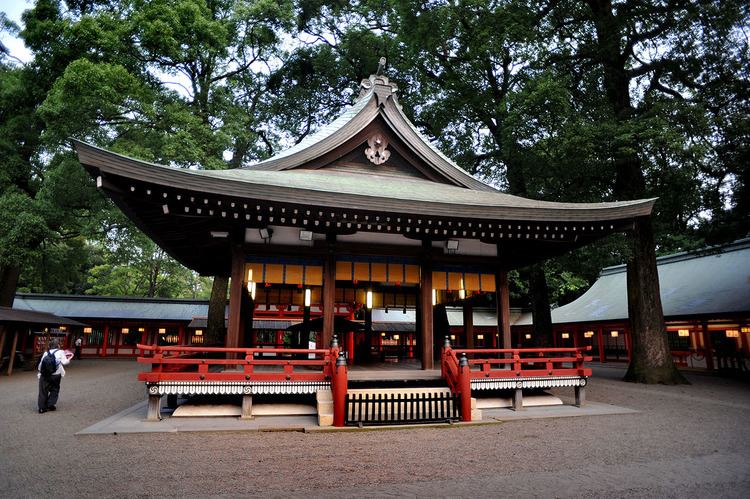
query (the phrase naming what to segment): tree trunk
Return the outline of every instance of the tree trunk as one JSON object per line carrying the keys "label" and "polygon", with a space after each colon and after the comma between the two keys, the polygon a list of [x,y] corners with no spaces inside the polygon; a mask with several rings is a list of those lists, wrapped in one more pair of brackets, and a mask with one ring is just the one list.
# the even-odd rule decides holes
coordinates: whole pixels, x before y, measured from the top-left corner
{"label": "tree trunk", "polygon": [[539,347],[545,347],[551,345],[552,335],[552,324],[547,282],[544,270],[544,266],[541,262],[530,267],[528,274],[529,284],[529,292],[532,304],[532,312],[534,332],[534,344]]}
{"label": "tree trunk", "polygon": [[[632,344],[631,362],[625,380],[649,383],[682,383],[686,382],[673,365],[665,330],[660,297],[654,238],[651,217],[635,220],[632,236],[633,257],[628,264],[627,295]],[[630,78],[627,72],[628,55],[621,52],[626,31],[626,24],[616,14],[611,0],[588,0],[589,5],[596,28],[596,57],[603,70],[604,87],[608,104],[616,123],[626,129],[635,114],[630,94]],[[614,194],[617,200],[646,198],[646,182],[640,157],[638,153],[640,149],[639,138],[628,134],[617,134],[613,139],[613,158],[616,171]]]}
{"label": "tree trunk", "polygon": [[628,309],[632,334],[632,358],[624,381],[647,383],[678,384],[687,382],[674,365],[665,330],[660,293],[651,217],[636,219],[632,237],[633,255],[627,266],[627,279]]}
{"label": "tree trunk", "polygon": [[0,266],[0,306],[8,307],[12,307],[16,293],[20,272],[20,268],[13,266]]}
{"label": "tree trunk", "polygon": [[215,276],[213,282],[209,305],[207,322],[206,341],[211,344],[219,344],[223,345],[226,333],[225,318],[226,314],[227,294],[229,278],[226,276]]}

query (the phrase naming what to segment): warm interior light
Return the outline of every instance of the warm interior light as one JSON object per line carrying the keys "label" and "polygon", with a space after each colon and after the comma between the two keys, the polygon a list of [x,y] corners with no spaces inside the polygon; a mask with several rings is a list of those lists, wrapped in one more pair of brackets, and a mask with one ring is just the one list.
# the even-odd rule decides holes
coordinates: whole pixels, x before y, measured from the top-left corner
{"label": "warm interior light", "polygon": [[589,338],[593,337],[594,333],[593,331],[587,331],[585,332],[584,333],[584,337]]}
{"label": "warm interior light", "polygon": [[199,329],[198,328],[195,332],[195,335],[198,336],[202,336],[203,334],[203,330]]}
{"label": "warm interior light", "polygon": [[368,309],[372,309],[373,303],[373,294],[371,290],[368,290],[366,294],[366,308]]}
{"label": "warm interior light", "polygon": [[129,328],[122,328],[122,333],[124,334],[128,334],[129,332]]}
{"label": "warm interior light", "polygon": [[477,337],[478,340],[482,340],[484,339],[484,335],[482,334],[478,334]]}
{"label": "warm interior light", "polygon": [[682,329],[678,330],[678,336],[681,337],[688,337],[689,335],[689,330],[685,329]]}
{"label": "warm interior light", "polygon": [[727,330],[726,333],[726,337],[729,338],[738,338],[739,336],[739,331],[737,330]]}
{"label": "warm interior light", "polygon": [[399,334],[395,334],[394,336],[393,334],[393,338],[394,340],[398,340],[400,339],[400,335]]}
{"label": "warm interior light", "polygon": [[750,327],[746,327],[748,326],[744,327],[741,327],[740,331],[743,333],[750,333]]}
{"label": "warm interior light", "polygon": [[459,299],[463,300],[464,299],[466,298],[466,290],[464,289],[460,289],[459,292]]}
{"label": "warm interior light", "polygon": [[437,291],[436,289],[432,289],[432,304],[434,307],[437,303]]}
{"label": "warm interior light", "polygon": [[456,338],[456,336],[454,335],[450,335],[450,339],[453,340],[457,339]]}
{"label": "warm interior light", "polygon": [[562,333],[562,338],[564,339],[568,339],[570,337],[569,333]]}
{"label": "warm interior light", "polygon": [[386,333],[385,332],[381,332],[381,336],[384,337],[386,336]]}
{"label": "warm interior light", "polygon": [[311,289],[307,288],[309,289],[305,289],[304,296],[304,306],[306,307],[310,307],[311,305]]}
{"label": "warm interior light", "polygon": [[141,327],[139,327],[138,330],[138,332],[142,332],[141,333],[145,332],[145,328]]}
{"label": "warm interior light", "polygon": [[60,328],[59,329],[62,331],[66,331],[67,327],[62,325],[58,327]]}
{"label": "warm interior light", "polygon": [[253,300],[255,299],[256,293],[256,284],[254,281],[250,281],[247,285],[247,290]]}
{"label": "warm interior light", "polygon": [[158,331],[159,334],[164,334],[166,333],[166,329],[164,328],[159,328]]}
{"label": "warm interior light", "polygon": [[91,327],[84,327],[83,332],[83,333],[88,334],[92,333],[92,331],[93,331]]}
{"label": "warm interior light", "polygon": [[617,337],[619,336],[619,332],[617,331],[612,331],[610,333],[612,338],[613,337]]}
{"label": "warm interior light", "polygon": [[252,282],[253,280],[253,270],[252,268],[248,270],[247,279],[248,283]]}
{"label": "warm interior light", "polygon": [[526,335],[525,333],[525,339],[531,339],[532,335],[527,333]]}

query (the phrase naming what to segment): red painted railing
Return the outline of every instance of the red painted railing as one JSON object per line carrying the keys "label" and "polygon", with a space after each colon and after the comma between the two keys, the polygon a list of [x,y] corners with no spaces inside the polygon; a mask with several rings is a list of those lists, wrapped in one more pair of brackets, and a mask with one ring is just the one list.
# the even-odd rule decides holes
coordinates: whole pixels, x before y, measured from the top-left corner
{"label": "red painted railing", "polygon": [[592,357],[583,355],[584,351],[591,350],[590,346],[578,348],[538,348],[516,349],[454,349],[448,345],[442,350],[441,363],[441,374],[453,392],[459,394],[461,401],[462,421],[471,421],[471,380],[529,378],[540,377],[591,376],[591,369],[584,366],[584,362],[591,361]]}
{"label": "red painted railing", "polygon": [[[246,348],[227,348],[184,346],[152,346],[140,344],[136,347],[152,355],[137,358],[138,363],[151,364],[151,371],[138,373],[138,380],[148,383],[155,383],[172,381],[251,382],[271,382],[286,383],[318,381],[331,383],[334,405],[334,426],[344,426],[345,401],[348,385],[348,378],[345,360],[337,362],[340,352],[338,346],[327,349]],[[197,358],[197,354],[215,354],[223,358]],[[260,366],[276,367],[276,370],[255,370]],[[316,359],[304,358],[294,358],[294,356],[308,357],[313,353]],[[268,354],[274,354],[277,358],[268,358]],[[239,358],[224,358],[233,356]],[[310,369],[316,367],[320,370]]]}

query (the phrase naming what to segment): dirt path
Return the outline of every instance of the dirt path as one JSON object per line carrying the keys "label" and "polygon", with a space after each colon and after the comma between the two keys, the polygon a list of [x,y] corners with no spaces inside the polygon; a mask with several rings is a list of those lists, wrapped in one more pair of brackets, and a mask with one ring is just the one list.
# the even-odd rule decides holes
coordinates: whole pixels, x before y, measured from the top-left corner
{"label": "dirt path", "polygon": [[134,380],[139,365],[132,361],[85,360],[73,364],[64,380],[56,413],[36,414],[36,379],[33,372],[20,372],[11,378],[0,378],[0,497],[273,496],[279,497],[434,496],[493,497],[749,497],[750,485],[750,384],[705,376],[690,376],[693,385],[676,387],[631,385],[618,381],[624,371],[610,367],[596,369],[587,394],[589,400],[637,409],[637,414],[520,421],[489,426],[318,434],[288,433],[199,433],[74,436],[75,432],[145,399],[143,386]]}

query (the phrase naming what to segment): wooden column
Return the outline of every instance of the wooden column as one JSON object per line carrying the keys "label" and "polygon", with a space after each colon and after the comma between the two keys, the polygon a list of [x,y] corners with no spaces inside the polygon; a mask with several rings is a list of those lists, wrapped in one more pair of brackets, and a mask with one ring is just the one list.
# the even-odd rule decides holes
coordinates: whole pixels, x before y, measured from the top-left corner
{"label": "wooden column", "polygon": [[107,355],[108,346],[109,340],[109,324],[107,323],[104,327],[103,337],[102,341],[102,349],[100,353],[101,357],[106,357]]}
{"label": "wooden column", "polygon": [[226,344],[226,348],[238,348],[240,343],[240,336],[242,329],[242,310],[244,286],[244,267],[245,269],[244,255],[239,247],[234,247],[232,251],[232,262],[230,288],[228,322]]}
{"label": "wooden column", "polygon": [[2,355],[5,343],[7,327],[2,325],[0,325],[0,357],[2,357]]}
{"label": "wooden column", "polygon": [[323,290],[323,320],[322,343],[321,348],[330,348],[331,341],[333,336],[334,330],[335,298],[335,255],[332,248],[329,245],[329,252],[324,263]]}
{"label": "wooden column", "polygon": [[606,358],[604,346],[603,333],[603,327],[599,327],[597,330],[597,337],[599,356],[599,360],[601,363],[606,362]]}
{"label": "wooden column", "polygon": [[507,271],[499,270],[495,274],[497,315],[498,323],[498,329],[500,337],[500,343],[499,348],[505,349],[512,348],[510,324],[509,319],[510,314],[509,297],[508,276]]}
{"label": "wooden column", "polygon": [[7,371],[8,376],[12,375],[15,358],[15,353],[17,345],[19,333],[17,329],[16,329],[11,347],[9,354],[9,361]]}
{"label": "wooden column", "polygon": [[462,308],[463,312],[464,332],[466,340],[466,347],[470,349],[475,348],[474,334],[473,323],[473,307],[471,303],[465,302]]}
{"label": "wooden column", "polygon": [[709,371],[714,369],[713,347],[707,322],[702,322],[702,329],[706,366]]}
{"label": "wooden column", "polygon": [[420,334],[421,340],[422,370],[434,369],[433,346],[433,314],[432,291],[432,266],[430,261],[426,260],[421,263],[420,296]]}

